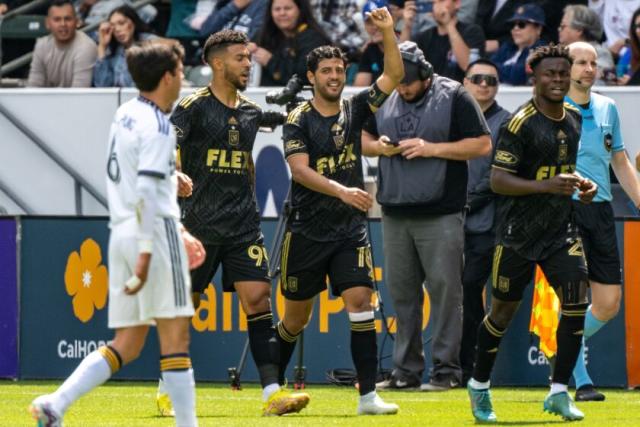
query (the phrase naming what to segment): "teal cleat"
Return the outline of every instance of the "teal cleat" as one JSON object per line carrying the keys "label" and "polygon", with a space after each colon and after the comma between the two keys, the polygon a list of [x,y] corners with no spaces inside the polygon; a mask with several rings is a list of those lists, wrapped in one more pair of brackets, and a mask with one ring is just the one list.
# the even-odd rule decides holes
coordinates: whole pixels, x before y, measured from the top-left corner
{"label": "teal cleat", "polygon": [[575,405],[567,391],[564,392],[556,393],[552,395],[550,394],[545,398],[543,408],[545,412],[561,416],[565,421],[578,421],[583,419],[584,415]]}
{"label": "teal cleat", "polygon": [[477,423],[496,423],[497,419],[496,415],[492,408],[491,395],[489,389],[478,390],[473,388],[468,383],[467,387],[468,393],[470,398],[472,413]]}

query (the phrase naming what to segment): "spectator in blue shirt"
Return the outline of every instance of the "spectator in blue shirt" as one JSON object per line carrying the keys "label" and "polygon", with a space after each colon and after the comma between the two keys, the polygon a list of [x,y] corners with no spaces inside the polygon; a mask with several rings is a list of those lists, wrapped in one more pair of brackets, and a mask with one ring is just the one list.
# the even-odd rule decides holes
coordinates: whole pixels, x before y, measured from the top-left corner
{"label": "spectator in blue shirt", "polygon": [[499,49],[490,59],[498,65],[500,82],[505,85],[527,85],[527,74],[525,69],[526,63],[530,50],[545,44],[540,38],[545,22],[545,14],[541,7],[533,3],[529,3],[519,7],[514,14],[508,21],[512,24],[511,31],[512,40],[501,44]]}
{"label": "spectator in blue shirt", "polygon": [[134,83],[128,70],[125,57],[125,50],[134,43],[157,37],[147,31],[147,26],[140,18],[134,9],[129,6],[125,5],[117,8],[110,12],[108,20],[100,24],[98,32],[99,39],[98,44],[98,58],[94,70],[93,83],[95,87],[133,87]]}

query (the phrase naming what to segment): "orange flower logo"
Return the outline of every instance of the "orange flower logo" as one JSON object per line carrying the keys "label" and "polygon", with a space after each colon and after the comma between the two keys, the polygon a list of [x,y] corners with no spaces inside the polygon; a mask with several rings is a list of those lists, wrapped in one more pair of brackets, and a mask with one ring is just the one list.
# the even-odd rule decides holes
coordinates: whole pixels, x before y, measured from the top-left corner
{"label": "orange flower logo", "polygon": [[69,255],[65,272],[65,284],[67,293],[74,298],[72,302],[75,316],[84,323],[88,322],[93,316],[94,312],[94,308],[101,309],[105,306],[108,292],[108,281],[107,268],[101,264],[102,259],[99,245],[92,239],[86,239],[82,244],[80,250],[80,255],[76,250]]}

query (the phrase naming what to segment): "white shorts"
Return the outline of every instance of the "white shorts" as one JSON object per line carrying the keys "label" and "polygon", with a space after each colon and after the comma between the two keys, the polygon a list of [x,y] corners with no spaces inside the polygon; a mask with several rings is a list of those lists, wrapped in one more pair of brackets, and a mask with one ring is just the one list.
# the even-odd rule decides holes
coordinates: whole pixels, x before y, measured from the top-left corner
{"label": "white shorts", "polygon": [[179,230],[177,220],[169,218],[160,218],[155,221],[153,251],[147,281],[140,292],[132,296],[125,294],[125,283],[134,273],[138,255],[135,219],[112,227],[109,244],[109,294],[108,323],[109,328],[119,328],[143,325],[153,325],[156,318],[191,317],[194,313],[191,297],[191,284],[186,253]]}

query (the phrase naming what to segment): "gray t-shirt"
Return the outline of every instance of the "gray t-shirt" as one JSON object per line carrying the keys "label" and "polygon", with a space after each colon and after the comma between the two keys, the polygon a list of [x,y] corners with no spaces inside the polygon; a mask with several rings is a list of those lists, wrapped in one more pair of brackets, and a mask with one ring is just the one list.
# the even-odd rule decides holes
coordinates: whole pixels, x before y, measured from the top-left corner
{"label": "gray t-shirt", "polygon": [[82,32],[77,31],[72,42],[62,46],[58,45],[52,35],[39,38],[36,43],[30,69],[27,86],[32,87],[91,87],[93,70],[97,55],[97,47],[91,38]]}

